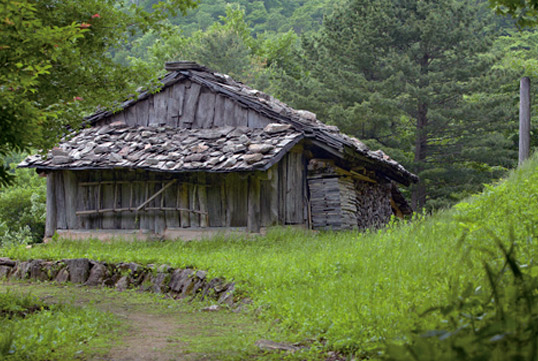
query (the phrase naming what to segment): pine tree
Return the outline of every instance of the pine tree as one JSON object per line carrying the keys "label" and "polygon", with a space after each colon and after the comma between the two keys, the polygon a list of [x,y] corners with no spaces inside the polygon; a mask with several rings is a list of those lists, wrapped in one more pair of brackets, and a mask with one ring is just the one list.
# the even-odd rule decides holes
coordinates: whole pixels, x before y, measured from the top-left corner
{"label": "pine tree", "polygon": [[298,107],[315,111],[320,119],[333,122],[346,132],[356,136],[373,146],[380,146],[419,175],[422,181],[412,190],[413,204],[417,209],[423,207],[429,198],[460,198],[469,183],[476,185],[497,174],[473,149],[484,149],[484,145],[497,138],[497,146],[503,149],[511,144],[499,141],[499,136],[489,134],[499,118],[493,119],[487,116],[500,111],[496,106],[486,107],[486,101],[473,101],[472,94],[483,90],[483,85],[494,82],[488,77],[494,58],[488,54],[494,35],[480,5],[468,0],[347,0],[336,7],[332,14],[326,18],[320,34],[303,41],[305,77],[297,81],[286,77],[278,94]]}

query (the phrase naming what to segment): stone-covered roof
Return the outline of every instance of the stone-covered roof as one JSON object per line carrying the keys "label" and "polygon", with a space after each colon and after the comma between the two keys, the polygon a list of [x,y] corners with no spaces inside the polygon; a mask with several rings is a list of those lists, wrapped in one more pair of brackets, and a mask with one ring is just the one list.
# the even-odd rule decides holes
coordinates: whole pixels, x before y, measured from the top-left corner
{"label": "stone-covered roof", "polygon": [[226,127],[206,129],[186,129],[166,127],[131,127],[121,123],[114,123],[109,125],[83,129],[71,138],[62,142],[59,147],[52,149],[44,160],[39,155],[28,157],[19,167],[34,167],[44,169],[104,169],[127,168],[166,172],[202,171],[219,172],[258,170],[265,170],[280,160],[287,151],[303,138],[302,134],[283,124],[270,124],[263,129],[256,129],[244,127]]}
{"label": "stone-covered roof", "polygon": [[[339,132],[338,127],[327,125],[317,119],[314,113],[303,110],[296,110],[275,98],[258,90],[254,89],[234,80],[228,75],[218,73],[192,62],[172,62],[166,64],[166,68],[169,72],[161,80],[162,86],[161,90],[171,86],[181,81],[190,80],[238,102],[241,106],[255,111],[270,119],[276,124],[289,125],[293,131],[312,142],[318,145],[330,148],[347,160],[357,160],[368,165],[368,167],[379,171],[387,177],[405,185],[418,181],[418,177],[405,169],[404,167],[380,150],[372,151],[362,141]],[[119,107],[124,110],[151,96],[155,91],[141,90],[138,95],[122,103]],[[86,124],[93,125],[103,119],[113,115],[112,111],[99,111],[85,118]],[[23,165],[43,168],[36,158],[32,158],[33,163],[28,163]],[[188,132],[194,134],[201,130],[176,129],[177,134]],[[53,165],[49,162],[46,166],[53,169]],[[117,166],[111,162],[110,167]],[[68,168],[67,164],[62,168]],[[211,168],[202,168],[208,170]]]}

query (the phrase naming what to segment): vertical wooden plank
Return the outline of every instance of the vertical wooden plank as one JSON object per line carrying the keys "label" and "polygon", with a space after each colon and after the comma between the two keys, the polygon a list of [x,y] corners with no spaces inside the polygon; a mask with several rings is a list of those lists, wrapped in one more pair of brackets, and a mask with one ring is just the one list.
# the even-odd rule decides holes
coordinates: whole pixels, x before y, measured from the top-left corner
{"label": "vertical wooden plank", "polygon": [[267,171],[267,180],[261,182],[261,212],[262,226],[273,226],[278,224],[278,167],[279,166],[275,165]]}
{"label": "vertical wooden plank", "polygon": [[221,95],[217,94],[215,100],[215,106],[214,117],[213,126],[216,127],[222,127],[226,125],[225,108],[225,97]]}
{"label": "vertical wooden plank", "polygon": [[261,225],[261,210],[260,203],[261,199],[260,190],[260,180],[258,176],[254,174],[248,178],[248,204],[247,227],[247,231],[253,233],[259,233]]}
{"label": "vertical wooden plank", "polygon": [[54,175],[53,171],[47,174],[47,186],[46,209],[46,218],[45,233],[45,237],[52,237],[56,230],[56,223],[57,225],[56,216],[56,188]]}
{"label": "vertical wooden plank", "polygon": [[168,106],[169,96],[169,88],[165,88],[158,93],[154,94],[154,104],[155,114],[154,123],[149,125],[163,125],[167,123]]}
{"label": "vertical wooden plank", "polygon": [[76,214],[77,204],[77,178],[73,171],[63,171],[65,197],[66,215],[67,229],[78,229],[78,223]]}
{"label": "vertical wooden plank", "polygon": [[193,128],[209,128],[213,127],[214,122],[215,106],[215,93],[205,89],[203,89],[200,95],[195,119],[193,124]]}
{"label": "vertical wooden plank", "polygon": [[247,224],[247,210],[248,188],[248,183],[247,179],[243,178],[236,173],[231,173],[226,175],[225,181],[226,195],[226,226],[231,227],[245,227]]}
{"label": "vertical wooden plank", "polygon": [[[198,185],[196,184],[189,184],[189,196],[190,204],[189,209],[194,210],[200,210],[199,203],[199,198],[197,194],[198,190]],[[200,225],[200,216],[198,213],[194,213],[190,212],[189,217],[190,215],[190,226],[193,227],[199,227]]]}
{"label": "vertical wooden plank", "polygon": [[[77,197],[76,210],[79,211],[87,210],[86,206],[87,200],[87,195],[88,187],[83,187],[78,185],[80,182],[87,181],[87,171],[78,171],[76,175],[77,181]],[[88,216],[77,216],[77,224],[76,229],[87,229],[87,224]]]}
{"label": "vertical wooden plank", "polygon": [[238,104],[235,104],[234,109],[234,113],[233,118],[234,122],[234,126],[248,126],[248,111],[247,109],[242,107]]}
{"label": "vertical wooden plank", "polygon": [[136,108],[136,125],[141,126],[148,126],[149,120],[149,99],[146,99],[139,102],[134,106],[131,108]]}
{"label": "vertical wooden plank", "polygon": [[148,126],[155,125],[156,123],[155,113],[154,104],[154,98],[150,96],[147,100],[148,102]]}
{"label": "vertical wooden plank", "polygon": [[[178,185],[176,184],[166,189],[163,193],[164,201],[164,207],[176,207],[178,202],[177,203],[178,197]],[[166,228],[175,228],[179,227],[179,213],[176,211],[167,211],[164,213],[166,224]]]}
{"label": "vertical wooden plank", "polygon": [[[150,186],[148,173],[141,173],[138,178],[142,181],[137,185],[137,189],[138,187],[136,207],[144,203],[147,198],[148,200],[149,194],[149,186]],[[138,213],[140,228],[142,231],[146,231],[150,230],[150,218],[148,213],[145,209],[141,209]]]}
{"label": "vertical wooden plank", "polygon": [[[204,173],[198,173],[198,194],[200,211],[207,213],[208,207],[207,203],[206,174]],[[200,218],[200,227],[204,228],[208,227],[208,216],[201,213]]]}
{"label": "vertical wooden plank", "polygon": [[[189,188],[187,184],[185,183],[180,183],[179,185],[180,199],[180,208],[187,209],[189,209],[190,205],[189,198]],[[185,211],[181,211],[180,213],[180,217],[181,227],[190,227],[190,217],[189,212]]]}
{"label": "vertical wooden plank", "polygon": [[137,109],[138,105],[133,105],[123,110],[122,112],[124,115],[125,123],[130,126],[134,126],[138,125],[138,120]]}
{"label": "vertical wooden plank", "polygon": [[209,227],[223,227],[224,225],[223,198],[222,193],[223,187],[222,176],[211,176],[210,181],[206,189],[207,193],[207,209],[209,221]]}
{"label": "vertical wooden plank", "polygon": [[283,225],[286,224],[286,190],[287,168],[288,158],[286,154],[278,164],[279,169],[278,173],[279,175],[278,184],[279,182],[278,189],[279,196],[278,198],[279,220],[279,224]]}
{"label": "vertical wooden plank", "polygon": [[236,108],[237,107],[235,102],[231,99],[226,97],[225,99],[224,97],[224,108],[222,117],[223,117],[222,123],[226,126],[237,126],[237,122],[235,118],[235,114]]}
{"label": "vertical wooden plank", "polygon": [[[101,209],[109,209],[114,207],[115,196],[114,194],[115,188],[115,184],[103,184],[101,188]],[[114,213],[110,212],[102,213],[101,217],[102,219],[102,229],[114,229],[116,225]],[[114,181],[114,175],[112,171],[104,171],[102,177],[103,181]]]}
{"label": "vertical wooden plank", "polygon": [[191,83],[190,88],[186,91],[183,109],[183,114],[180,118],[180,127],[185,128],[192,128],[198,104],[201,87],[198,83]]}
{"label": "vertical wooden plank", "polygon": [[[125,183],[121,184],[121,208],[128,208],[135,205],[134,202],[135,192],[133,179],[133,174],[129,174],[124,180],[130,181],[129,183]],[[120,229],[135,229],[135,213],[130,211],[128,212],[121,212],[121,220]],[[132,202],[131,201],[131,196],[133,197]]]}
{"label": "vertical wooden plank", "polygon": [[249,109],[247,115],[248,113],[247,120],[249,129],[250,128],[263,128],[270,123],[269,119],[266,118],[261,115],[256,111],[251,109]]}
{"label": "vertical wooden plank", "polygon": [[286,215],[285,222],[288,224],[303,224],[303,181],[302,176],[303,170],[302,157],[302,153],[292,151],[287,154],[287,164],[286,191],[285,201],[286,203]]}
{"label": "vertical wooden plank", "polygon": [[56,208],[56,222],[57,220],[56,229],[67,229],[66,211],[66,207],[63,177],[63,171],[54,173],[55,182]]}
{"label": "vertical wooden plank", "polygon": [[170,89],[169,94],[168,106],[167,125],[174,127],[179,127],[179,119],[183,112],[183,104],[184,100],[185,84],[182,82],[174,84]]}

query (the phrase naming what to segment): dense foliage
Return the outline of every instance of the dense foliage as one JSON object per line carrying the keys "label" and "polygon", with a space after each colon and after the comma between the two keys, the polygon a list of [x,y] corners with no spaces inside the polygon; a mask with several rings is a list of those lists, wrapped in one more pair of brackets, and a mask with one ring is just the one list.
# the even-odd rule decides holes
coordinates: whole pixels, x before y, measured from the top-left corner
{"label": "dense foliage", "polygon": [[60,304],[46,304],[35,296],[3,292],[0,295],[0,358],[7,361],[24,360],[59,360],[74,359],[85,353],[96,354],[99,346],[103,346],[111,336],[112,329],[118,325],[117,321],[109,315],[89,307],[84,309]]}
{"label": "dense foliage", "polygon": [[[170,15],[176,15],[195,5],[193,0],[172,0],[156,3],[149,12],[133,4],[104,0],[34,1],[29,0],[1,1],[0,11],[0,158],[13,151],[27,151],[39,149],[50,149],[69,129],[80,125],[80,121],[85,112],[94,111],[97,106],[112,106],[114,101],[121,100],[133,91],[134,82],[151,80],[153,74],[140,74],[113,61],[109,54],[110,49],[121,47],[128,38],[135,33],[162,28],[161,22]],[[6,184],[10,179],[7,169],[0,162],[0,185]]]}
{"label": "dense foliage", "polygon": [[[253,298],[255,308],[263,311],[261,316],[280,320],[280,325],[289,330],[291,339],[296,341],[323,340],[326,347],[342,351],[373,355],[388,342],[399,344],[416,341],[414,330],[445,332],[447,341],[452,342],[452,316],[458,323],[467,313],[477,318],[474,329],[466,330],[470,345],[477,341],[475,331],[492,323],[495,311],[490,299],[495,284],[505,320],[517,320],[508,327],[522,327],[523,332],[512,335],[518,339],[509,343],[510,348],[529,342],[525,329],[531,321],[521,316],[531,315],[524,308],[512,307],[521,288],[504,264],[517,258],[519,272],[531,281],[537,274],[536,253],[536,238],[538,234],[538,157],[531,161],[495,187],[489,185],[483,193],[457,205],[454,209],[430,217],[418,216],[410,223],[397,223],[379,232],[362,234],[353,232],[308,234],[298,231],[276,229],[254,242],[249,239],[216,239],[199,242],[126,242],[74,241],[64,240],[36,246],[29,250],[22,247],[3,248],[0,254],[18,259],[40,258],[57,259],[83,257],[112,262],[133,262],[171,265],[181,267],[194,265],[207,270],[213,275],[235,280],[239,288]],[[486,262],[490,271],[484,272]]]}

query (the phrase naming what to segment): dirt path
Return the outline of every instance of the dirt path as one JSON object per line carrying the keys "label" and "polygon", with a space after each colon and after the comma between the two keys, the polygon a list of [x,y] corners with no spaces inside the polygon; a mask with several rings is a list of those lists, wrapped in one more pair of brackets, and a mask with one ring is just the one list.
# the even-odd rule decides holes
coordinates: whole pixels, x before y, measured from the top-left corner
{"label": "dirt path", "polygon": [[181,302],[163,298],[156,295],[126,291],[121,293],[108,289],[82,287],[78,286],[61,286],[50,283],[41,284],[12,282],[0,282],[0,291],[10,289],[33,293],[49,302],[69,303],[82,307],[89,305],[105,312],[109,312],[122,321],[123,328],[118,335],[114,335],[112,346],[106,356],[90,357],[88,361],[156,361],[241,360],[251,360],[259,357],[260,353],[255,344],[256,339],[264,338],[267,332],[266,325],[259,323],[251,314],[235,313],[225,309],[214,312],[205,312],[201,310],[208,305],[200,302]]}

